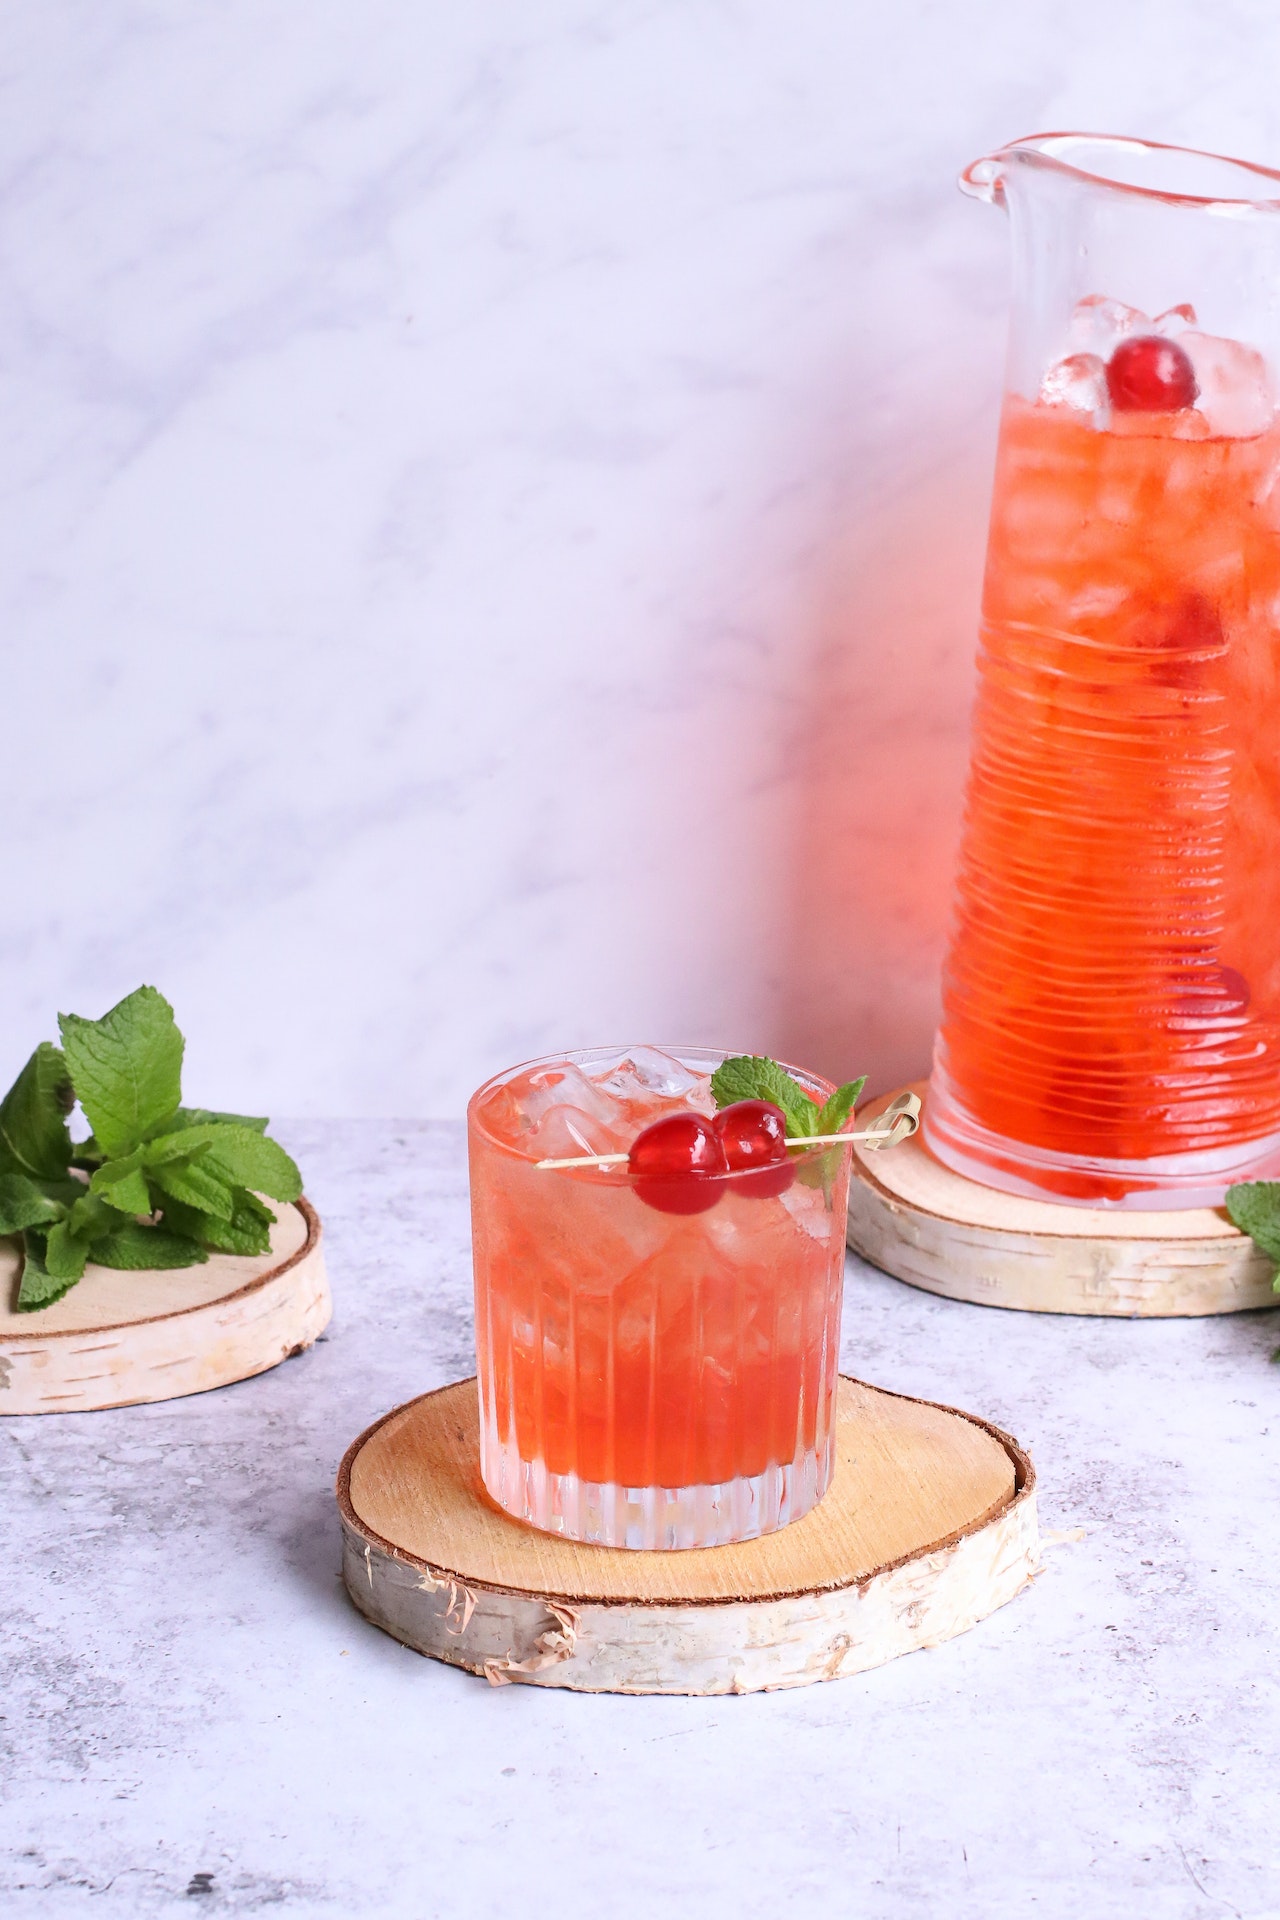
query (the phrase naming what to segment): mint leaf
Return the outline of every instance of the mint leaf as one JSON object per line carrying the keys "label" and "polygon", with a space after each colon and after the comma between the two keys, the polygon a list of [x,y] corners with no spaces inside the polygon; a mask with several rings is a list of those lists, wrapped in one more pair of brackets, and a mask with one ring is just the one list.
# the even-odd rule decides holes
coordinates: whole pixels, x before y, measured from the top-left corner
{"label": "mint leaf", "polygon": [[800,1085],[778,1063],[766,1057],[736,1056],[723,1062],[712,1075],[711,1089],[719,1109],[745,1099],[766,1100],[779,1107],[784,1114],[788,1137],[799,1138],[816,1133],[819,1109]]}
{"label": "mint leaf", "polygon": [[232,1182],[208,1166],[208,1155],[182,1160],[174,1160],[150,1168],[151,1182],[161,1190],[167,1212],[167,1198],[171,1198],[203,1213],[230,1221],[233,1210]]}
{"label": "mint leaf", "polygon": [[106,1197],[81,1189],[80,1196],[74,1201],[67,1216],[68,1230],[79,1239],[92,1242],[104,1234],[118,1229],[122,1225],[121,1213]]}
{"label": "mint leaf", "polygon": [[61,1221],[52,1226],[46,1235],[44,1265],[47,1272],[51,1277],[73,1284],[82,1277],[89,1252],[88,1242],[73,1235],[67,1221]]}
{"label": "mint leaf", "polygon": [[27,1228],[53,1223],[64,1216],[65,1207],[46,1193],[33,1181],[21,1173],[0,1174],[0,1235],[13,1235]]}
{"label": "mint leaf", "polygon": [[267,1118],[196,1108],[189,1108],[180,1106],[168,1120],[151,1132],[153,1138],[186,1128],[215,1124],[223,1124],[249,1128],[259,1133],[264,1133],[269,1123]]}
{"label": "mint leaf", "polygon": [[177,1268],[204,1263],[208,1256],[204,1249],[189,1239],[167,1231],[162,1227],[129,1222],[93,1244],[91,1252],[93,1263],[115,1269],[150,1270]]}
{"label": "mint leaf", "polygon": [[270,1228],[277,1222],[277,1216],[254,1192],[241,1188],[236,1191],[234,1213],[229,1229],[218,1223],[215,1230],[218,1237],[210,1242],[225,1251],[247,1255],[267,1253],[271,1247]]}
{"label": "mint leaf", "polygon": [[59,1026],[71,1079],[99,1146],[112,1156],[125,1155],[175,1112],[180,1100],[180,1081],[184,1044],[168,1002],[154,987],[142,986],[95,1022],[75,1015],[59,1015]]}
{"label": "mint leaf", "polygon": [[70,1161],[72,1146],[65,1119],[74,1099],[63,1054],[48,1042],[38,1045],[0,1105],[0,1172],[22,1173],[40,1178],[56,1178],[64,1175]]}
{"label": "mint leaf", "polygon": [[217,1169],[235,1184],[284,1202],[295,1202],[303,1192],[300,1172],[293,1160],[276,1141],[249,1128],[234,1126],[221,1126],[216,1129],[204,1164]]}
{"label": "mint leaf", "polygon": [[93,1172],[90,1179],[90,1192],[100,1196],[119,1212],[130,1215],[149,1214],[153,1208],[144,1173],[144,1149],[138,1148],[128,1155],[107,1161]]}
{"label": "mint leaf", "polygon": [[163,1224],[215,1250],[240,1255],[257,1255],[270,1251],[270,1227],[277,1217],[253,1194],[242,1188],[234,1190],[232,1214],[230,1220],[218,1219],[166,1199]]}
{"label": "mint leaf", "polygon": [[866,1075],[844,1084],[835,1092],[821,1109],[815,1132],[821,1134],[834,1133],[842,1130],[853,1111],[856,1102],[866,1083]]}
{"label": "mint leaf", "polygon": [[52,1275],[45,1263],[45,1244],[43,1234],[36,1230],[29,1230],[24,1235],[24,1261],[15,1305],[19,1311],[31,1311],[48,1306],[64,1295],[77,1282],[72,1278],[62,1278]]}
{"label": "mint leaf", "polygon": [[1228,1215],[1236,1226],[1254,1240],[1255,1244],[1273,1261],[1280,1262],[1280,1182],[1248,1182],[1236,1184],[1228,1189],[1225,1202]]}
{"label": "mint leaf", "polygon": [[170,1159],[185,1158],[199,1152],[201,1169],[217,1175],[229,1186],[244,1186],[283,1201],[295,1201],[302,1192],[301,1176],[295,1164],[279,1144],[248,1126],[214,1123],[162,1135],[148,1145],[148,1160],[159,1178],[159,1169]]}

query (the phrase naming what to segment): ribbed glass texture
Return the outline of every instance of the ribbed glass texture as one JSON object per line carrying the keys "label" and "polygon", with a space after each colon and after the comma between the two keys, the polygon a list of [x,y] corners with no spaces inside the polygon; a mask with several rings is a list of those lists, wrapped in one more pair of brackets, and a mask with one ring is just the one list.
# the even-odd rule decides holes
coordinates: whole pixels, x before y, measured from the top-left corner
{"label": "ribbed glass texture", "polygon": [[[483,1107],[504,1076],[476,1094],[468,1115],[483,1480],[491,1497],[515,1517],[576,1540],[632,1548],[691,1548],[748,1539],[777,1529],[811,1509],[829,1485],[850,1153],[840,1148],[801,1154],[800,1177],[779,1197],[748,1196],[729,1178],[715,1207],[696,1215],[665,1214],[641,1202],[625,1169],[543,1170],[485,1129]],[[722,1056],[681,1049],[679,1058],[697,1071],[709,1071]],[[833,1090],[814,1078],[799,1075],[820,1099]]]}
{"label": "ribbed glass texture", "polygon": [[[954,920],[925,1138],[939,1158],[988,1184],[1095,1205],[1178,1207],[1219,1203],[1230,1181],[1271,1175],[1280,1168],[1280,425],[1276,424],[1280,202],[1213,204],[1155,190],[1166,163],[1180,182],[1277,195],[1280,179],[1252,180],[1229,165],[1130,144],[1045,135],[979,164],[969,176],[1014,216],[1015,300],[983,597],[978,686]],[[1103,362],[1118,340],[1161,332],[1200,368],[1196,406],[1128,411],[1109,405]]]}

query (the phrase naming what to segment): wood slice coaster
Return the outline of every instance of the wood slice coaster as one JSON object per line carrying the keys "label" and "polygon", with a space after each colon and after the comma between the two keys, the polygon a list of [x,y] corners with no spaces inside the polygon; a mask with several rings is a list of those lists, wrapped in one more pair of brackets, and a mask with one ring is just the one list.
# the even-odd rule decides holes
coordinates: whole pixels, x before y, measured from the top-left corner
{"label": "wood slice coaster", "polygon": [[[1127,1212],[1038,1201],[988,1188],[946,1168],[932,1156],[919,1134],[879,1153],[856,1145],[849,1208],[848,1244],[872,1264],[917,1287],[958,1300],[1030,1311],[1147,1317],[1212,1315],[1280,1305],[1272,1288],[1273,1265],[1220,1209]],[[896,1096],[889,1094],[859,1112],[869,1120]],[[911,1088],[927,1100],[927,1082]]]}
{"label": "wood slice coaster", "polygon": [[528,1528],[492,1505],[480,1485],[477,1389],[474,1378],[423,1396],[386,1415],[354,1442],[339,1468],[337,1495],[344,1531],[344,1576],[351,1598],[368,1619],[410,1647],[491,1680],[620,1693],[723,1694],[797,1686],[859,1672],[963,1632],[1019,1593],[1038,1559],[1033,1468],[1014,1440],[971,1415],[840,1379],[836,1469],[829,1492],[813,1512],[776,1533],[741,1545],[660,1553],[586,1546]]}
{"label": "wood slice coaster", "polygon": [[206,1264],[172,1271],[120,1271],[89,1265],[82,1280],[54,1305],[30,1314],[14,1310],[20,1255],[11,1241],[0,1242],[0,1415],[92,1410],[175,1398],[225,1385],[269,1369],[312,1344],[331,1318],[332,1307],[321,1245],[321,1225],[315,1211],[304,1198],[295,1206],[280,1206],[269,1253],[254,1257],[211,1254]]}

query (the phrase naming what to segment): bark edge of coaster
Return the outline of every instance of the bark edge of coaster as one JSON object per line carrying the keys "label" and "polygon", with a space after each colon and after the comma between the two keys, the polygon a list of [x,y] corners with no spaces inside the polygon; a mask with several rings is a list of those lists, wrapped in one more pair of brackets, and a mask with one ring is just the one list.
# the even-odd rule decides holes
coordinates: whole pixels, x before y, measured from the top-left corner
{"label": "bark edge of coaster", "polygon": [[[1195,1317],[1280,1306],[1272,1287],[1273,1265],[1220,1209],[1137,1212],[1071,1206],[1008,1194],[971,1180],[936,1161],[918,1132],[904,1143],[876,1153],[855,1145],[850,1192],[847,1244],[868,1262],[911,1285],[955,1300],[1027,1311],[1126,1317]],[[869,1121],[897,1094],[889,1092],[859,1113]],[[927,1102],[928,1082],[911,1087]]]}
{"label": "bark edge of coaster", "polygon": [[735,1546],[667,1552],[640,1552],[584,1545],[530,1529],[494,1507],[480,1486],[477,1387],[473,1378],[424,1395],[386,1415],[354,1440],[339,1469],[336,1492],[343,1533],[343,1576],[351,1599],[367,1620],[418,1652],[483,1676],[496,1686],[511,1682],[595,1692],[714,1695],[800,1686],[859,1672],[966,1631],[1021,1592],[1039,1561],[1034,1468],[1017,1441],[973,1415],[841,1378],[838,1388],[835,1473],[828,1494],[810,1514],[773,1534]]}
{"label": "bark edge of coaster", "polygon": [[0,1415],[90,1411],[167,1400],[213,1389],[262,1373],[309,1347],[329,1323],[332,1311],[318,1214],[304,1197],[295,1205],[279,1205],[270,1252],[260,1256],[211,1255],[204,1265],[169,1271],[118,1271],[90,1265],[79,1284],[51,1306],[34,1313],[18,1313],[12,1305],[20,1257],[11,1243],[0,1243]]}

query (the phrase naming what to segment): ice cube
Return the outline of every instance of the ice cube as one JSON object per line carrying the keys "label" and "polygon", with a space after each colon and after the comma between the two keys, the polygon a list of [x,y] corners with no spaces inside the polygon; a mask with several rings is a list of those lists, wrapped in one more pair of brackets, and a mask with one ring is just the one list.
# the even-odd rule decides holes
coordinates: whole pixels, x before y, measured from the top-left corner
{"label": "ice cube", "polygon": [[617,1100],[650,1102],[655,1097],[670,1100],[682,1100],[693,1091],[704,1077],[688,1069],[676,1058],[656,1047],[644,1045],[631,1048],[626,1057],[596,1078],[595,1085]]}
{"label": "ice cube", "polygon": [[492,1091],[478,1106],[477,1113],[483,1129],[491,1135],[511,1146],[519,1146],[526,1131],[525,1125],[518,1098],[509,1086],[503,1085]]}
{"label": "ice cube", "polygon": [[1108,405],[1105,363],[1095,353],[1077,353],[1068,356],[1052,365],[1045,375],[1039,391],[1040,403],[1049,407],[1065,408],[1092,416],[1101,413]]}
{"label": "ice cube", "polygon": [[626,1143],[619,1140],[615,1132],[592,1115],[567,1104],[556,1104],[546,1109],[522,1141],[522,1150],[535,1159],[601,1154],[625,1150]]}
{"label": "ice cube", "polygon": [[697,1077],[694,1085],[685,1095],[682,1104],[687,1108],[711,1117],[717,1112],[717,1104],[711,1089],[711,1075]]}
{"label": "ice cube", "polygon": [[1161,438],[1183,440],[1200,440],[1216,437],[1207,417],[1196,408],[1183,408],[1174,412],[1116,411],[1111,414],[1108,425],[1111,434],[1133,438]]}
{"label": "ice cube", "polygon": [[1245,343],[1189,329],[1181,335],[1179,343],[1191,360],[1199,390],[1197,405],[1215,435],[1230,437],[1251,437],[1265,432],[1275,418],[1275,395],[1270,373],[1263,355]]}
{"label": "ice cube", "polygon": [[1182,303],[1163,312],[1154,319],[1152,326],[1155,331],[1168,337],[1178,337],[1186,328],[1195,328],[1198,324],[1194,308],[1188,303]]}
{"label": "ice cube", "polygon": [[1069,328],[1069,340],[1074,354],[1098,355],[1104,362],[1122,338],[1152,331],[1153,323],[1145,313],[1107,296],[1096,294],[1083,297],[1074,308]]}
{"label": "ice cube", "polygon": [[822,1188],[796,1183],[782,1195],[782,1203],[797,1225],[808,1235],[820,1241],[830,1240],[832,1232],[831,1213],[827,1206]]}
{"label": "ice cube", "polygon": [[616,1124],[619,1117],[614,1099],[578,1066],[570,1061],[538,1069],[529,1076],[521,1094],[521,1109],[526,1126],[535,1129],[552,1107],[571,1107],[606,1128]]}

